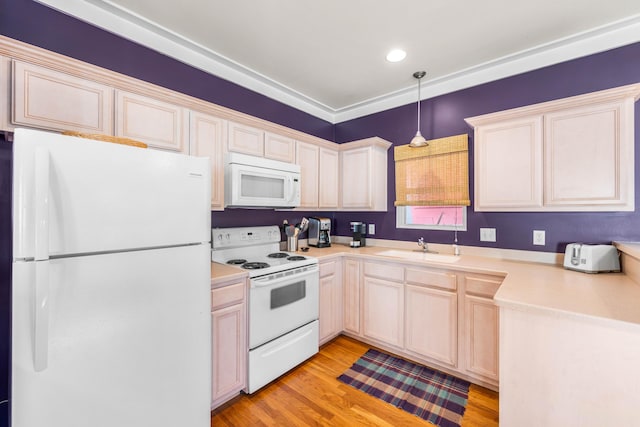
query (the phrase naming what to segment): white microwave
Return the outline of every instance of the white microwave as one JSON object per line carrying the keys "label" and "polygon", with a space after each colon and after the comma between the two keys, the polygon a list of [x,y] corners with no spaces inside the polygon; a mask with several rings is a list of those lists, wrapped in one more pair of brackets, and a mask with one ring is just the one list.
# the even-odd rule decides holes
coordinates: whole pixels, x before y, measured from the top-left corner
{"label": "white microwave", "polygon": [[300,166],[288,163],[259,157],[236,153],[228,153],[225,160],[225,207],[236,208],[291,208],[298,207],[300,203]]}

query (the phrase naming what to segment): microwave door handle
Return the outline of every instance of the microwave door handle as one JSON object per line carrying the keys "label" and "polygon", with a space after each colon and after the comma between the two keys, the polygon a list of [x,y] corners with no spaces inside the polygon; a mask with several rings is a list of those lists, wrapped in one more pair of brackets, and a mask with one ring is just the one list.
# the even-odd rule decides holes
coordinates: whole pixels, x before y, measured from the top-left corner
{"label": "microwave door handle", "polygon": [[287,176],[287,181],[288,189],[287,193],[288,197],[287,198],[287,202],[293,202],[294,198],[294,182],[292,177],[291,176]]}

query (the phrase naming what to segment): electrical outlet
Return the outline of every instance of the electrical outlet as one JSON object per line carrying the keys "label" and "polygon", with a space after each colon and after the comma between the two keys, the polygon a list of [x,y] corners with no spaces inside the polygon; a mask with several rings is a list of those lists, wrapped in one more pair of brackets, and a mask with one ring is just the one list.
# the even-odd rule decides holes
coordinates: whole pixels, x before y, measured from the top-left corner
{"label": "electrical outlet", "polygon": [[368,224],[368,234],[371,235],[375,235],[375,224]]}
{"label": "electrical outlet", "polygon": [[496,229],[494,228],[480,228],[480,241],[492,242],[496,242]]}
{"label": "electrical outlet", "polygon": [[545,231],[543,230],[533,230],[533,245],[537,245],[544,246],[545,244]]}

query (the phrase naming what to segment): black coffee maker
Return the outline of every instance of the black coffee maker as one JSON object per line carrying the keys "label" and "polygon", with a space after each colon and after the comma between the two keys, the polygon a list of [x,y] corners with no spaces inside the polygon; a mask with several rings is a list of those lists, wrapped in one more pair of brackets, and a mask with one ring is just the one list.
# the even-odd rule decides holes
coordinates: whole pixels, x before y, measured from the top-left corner
{"label": "black coffee maker", "polygon": [[350,229],[352,233],[352,240],[350,243],[350,247],[362,247],[366,246],[366,224],[362,222],[350,222]]}

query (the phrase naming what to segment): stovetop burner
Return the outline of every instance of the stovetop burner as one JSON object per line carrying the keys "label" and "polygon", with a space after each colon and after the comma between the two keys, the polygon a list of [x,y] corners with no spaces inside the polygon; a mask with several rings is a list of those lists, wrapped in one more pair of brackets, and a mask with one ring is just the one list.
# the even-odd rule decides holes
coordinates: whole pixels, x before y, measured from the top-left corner
{"label": "stovetop burner", "polygon": [[245,259],[233,259],[229,260],[225,263],[232,265],[238,265],[246,263],[248,261]]}
{"label": "stovetop burner", "polygon": [[285,258],[289,256],[287,253],[283,252],[278,252],[274,253],[271,253],[266,256],[269,258]]}
{"label": "stovetop burner", "polygon": [[270,267],[271,266],[267,263],[263,262],[249,262],[242,264],[242,268],[250,270],[261,269]]}
{"label": "stovetop burner", "polygon": [[292,261],[301,261],[307,259],[303,256],[289,256],[287,259],[287,260]]}

